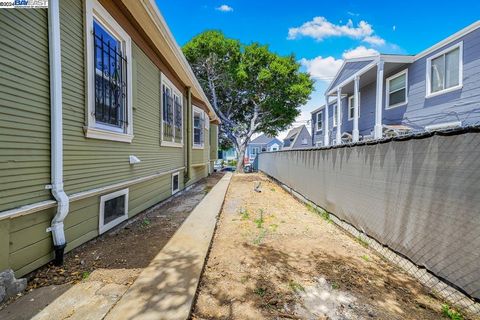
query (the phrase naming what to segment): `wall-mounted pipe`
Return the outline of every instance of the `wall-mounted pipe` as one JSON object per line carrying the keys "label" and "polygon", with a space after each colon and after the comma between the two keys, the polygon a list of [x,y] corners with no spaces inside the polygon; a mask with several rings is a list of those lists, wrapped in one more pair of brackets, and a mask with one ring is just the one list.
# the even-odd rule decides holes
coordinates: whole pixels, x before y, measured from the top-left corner
{"label": "wall-mounted pipe", "polygon": [[51,223],[51,227],[46,231],[51,231],[52,235],[55,253],[55,264],[59,265],[63,264],[63,256],[66,243],[64,228],[64,220],[69,211],[69,199],[64,190],[63,185],[63,138],[62,107],[62,87],[61,64],[60,24],[59,7],[59,0],[50,0],[48,11],[49,47],[50,85],[51,123],[51,191],[53,196],[57,202],[57,211]]}

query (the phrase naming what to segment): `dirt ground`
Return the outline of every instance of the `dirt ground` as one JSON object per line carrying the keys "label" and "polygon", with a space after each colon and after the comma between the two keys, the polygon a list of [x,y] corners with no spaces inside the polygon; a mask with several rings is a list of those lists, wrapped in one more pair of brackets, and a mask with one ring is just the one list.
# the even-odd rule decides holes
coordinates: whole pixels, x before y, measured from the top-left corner
{"label": "dirt ground", "polygon": [[51,263],[27,275],[28,283],[27,294],[0,307],[0,319],[29,319],[29,312],[23,313],[21,309],[28,305],[29,311],[39,311],[51,301],[43,296],[50,295],[52,301],[73,285],[85,279],[125,285],[129,286],[165,245],[196,206],[220,179],[224,173],[216,173],[200,181],[191,188],[139,214],[135,218],[67,253],[63,267],[56,267]]}
{"label": "dirt ground", "polygon": [[[201,283],[192,319],[387,319],[415,319],[432,320],[445,319],[441,311],[442,302],[433,297],[417,281],[383,259],[362,243],[353,238],[329,221],[327,217],[297,201],[280,187],[261,174],[238,174],[233,178],[229,188]],[[259,180],[261,193],[253,190]]]}

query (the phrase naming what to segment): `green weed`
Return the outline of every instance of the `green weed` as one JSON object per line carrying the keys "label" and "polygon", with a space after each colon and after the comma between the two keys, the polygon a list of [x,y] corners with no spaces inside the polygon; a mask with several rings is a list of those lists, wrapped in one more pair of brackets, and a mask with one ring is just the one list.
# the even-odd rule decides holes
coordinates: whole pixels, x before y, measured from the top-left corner
{"label": "green weed", "polygon": [[255,289],[254,292],[256,294],[261,297],[264,297],[267,291],[267,289],[265,288],[259,287]]}
{"label": "green weed", "polygon": [[260,245],[263,241],[266,235],[267,230],[262,228],[260,232],[257,237],[253,240],[253,244],[258,245]]}
{"label": "green weed", "polygon": [[273,192],[277,191],[274,189],[276,188],[274,188],[269,189]]}
{"label": "green weed", "polygon": [[90,276],[90,272],[88,272],[86,271],[82,273],[82,279],[85,280]]}
{"label": "green weed", "polygon": [[247,209],[240,209],[240,213],[242,221],[243,220],[248,220],[250,217],[250,215]]}
{"label": "green weed", "polygon": [[370,260],[369,256],[367,255],[362,255],[361,257],[364,261],[369,262]]}
{"label": "green weed", "polygon": [[292,280],[290,280],[288,284],[289,287],[292,291],[297,292],[305,292],[305,288],[299,283]]}
{"label": "green weed", "polygon": [[268,227],[274,232],[277,230],[278,226],[278,224],[272,224]]}
{"label": "green weed", "polygon": [[149,226],[150,226],[151,222],[148,218],[144,218],[142,221],[142,227],[146,227],[145,228]]}
{"label": "green weed", "polygon": [[259,209],[260,215],[260,217],[254,220],[254,222],[257,226],[258,229],[259,227],[259,229],[263,227],[264,220],[263,217],[263,213],[264,213],[263,209]]}
{"label": "green weed", "polygon": [[447,304],[443,304],[442,307],[442,312],[444,315],[445,316],[452,320],[462,320],[464,319],[462,315],[457,311],[452,308]]}
{"label": "green weed", "polygon": [[370,247],[369,246],[368,242],[360,237],[359,235],[356,239],[357,242],[361,245],[366,248]]}
{"label": "green weed", "polygon": [[330,215],[327,211],[320,208],[316,207],[309,203],[308,203],[305,205],[309,211],[318,215],[324,220],[330,223],[332,222],[330,216]]}
{"label": "green weed", "polygon": [[339,285],[335,282],[334,281],[331,285],[332,289],[338,289],[339,287]]}

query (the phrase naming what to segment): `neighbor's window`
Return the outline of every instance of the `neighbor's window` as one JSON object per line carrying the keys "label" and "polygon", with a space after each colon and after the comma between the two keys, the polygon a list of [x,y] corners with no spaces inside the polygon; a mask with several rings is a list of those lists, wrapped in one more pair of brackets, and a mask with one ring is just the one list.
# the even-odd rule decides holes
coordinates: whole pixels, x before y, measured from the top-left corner
{"label": "neighbor's window", "polygon": [[407,102],[408,70],[407,69],[396,74],[391,77],[387,78],[386,83],[386,89],[387,93],[386,98],[386,109],[406,104]]}
{"label": "neighbor's window", "polygon": [[[354,109],[355,95],[353,95],[348,98],[348,120],[352,120],[354,117]],[[358,117],[360,117],[360,103],[361,99],[359,99],[358,112]],[[360,98],[360,94],[359,92],[359,96]]]}
{"label": "neighbor's window", "polygon": [[132,90],[131,71],[131,40],[129,36],[99,3],[94,0],[87,0],[86,21],[86,29],[87,45],[88,125],[86,129],[86,137],[93,138],[106,139],[127,142],[132,142],[132,105],[131,94]]}
{"label": "neighbor's window", "polygon": [[193,147],[196,148],[203,148],[204,146],[204,126],[205,116],[204,112],[200,108],[193,106],[193,128],[194,126],[193,135]]}
{"label": "neighbor's window", "polygon": [[321,111],[317,113],[316,120],[316,131],[320,131],[323,130],[323,111]]}
{"label": "neighbor's window", "polygon": [[182,96],[178,89],[176,89],[170,81],[162,74],[161,88],[162,97],[161,101],[162,115],[162,126],[161,130],[162,134],[162,146],[182,146],[183,142],[183,101]]}
{"label": "neighbor's window", "polygon": [[129,191],[128,189],[124,189],[101,197],[100,202],[99,229],[100,234],[105,232],[122,222],[128,218],[128,197]]}
{"label": "neighbor's window", "polygon": [[337,118],[338,110],[337,105],[333,105],[333,127],[336,127],[337,125]]}
{"label": "neighbor's window", "polygon": [[463,66],[462,67],[463,59],[463,44],[461,41],[460,43],[443,51],[427,60],[427,68],[428,72],[427,85],[427,95],[454,90],[462,86]]}
{"label": "neighbor's window", "polygon": [[250,155],[254,156],[258,154],[260,149],[258,148],[260,147],[253,147],[252,150],[252,154]]}

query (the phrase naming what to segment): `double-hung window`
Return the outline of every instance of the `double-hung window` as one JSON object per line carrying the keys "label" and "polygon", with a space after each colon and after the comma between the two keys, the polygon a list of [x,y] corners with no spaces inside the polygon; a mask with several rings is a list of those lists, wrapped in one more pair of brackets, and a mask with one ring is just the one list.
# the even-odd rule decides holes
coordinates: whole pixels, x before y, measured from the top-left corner
{"label": "double-hung window", "polygon": [[455,90],[461,88],[463,83],[463,42],[459,42],[459,43],[442,51],[439,53],[427,59],[427,97]]}
{"label": "double-hung window", "polygon": [[408,93],[407,89],[408,85],[408,68],[386,79],[386,109],[394,108],[406,104],[408,101]]}
{"label": "double-hung window", "polygon": [[[348,99],[348,119],[349,121],[353,119],[354,117],[354,111],[355,95],[351,95]],[[358,94],[359,98],[358,113],[358,117],[360,117],[360,102],[361,100],[360,95],[360,91]]]}
{"label": "double-hung window", "polygon": [[95,0],[86,0],[86,32],[87,46],[86,50],[87,62],[87,86],[88,124],[85,129],[86,136],[90,138],[104,139],[125,142],[131,142],[133,138],[132,115],[132,103],[131,38],[100,4]]}
{"label": "double-hung window", "polygon": [[195,106],[193,106],[193,148],[200,149],[204,148],[204,130],[205,114],[203,110]]}
{"label": "double-hung window", "polygon": [[182,95],[178,89],[162,74],[161,77],[161,107],[162,113],[161,129],[161,142],[162,146],[177,146],[181,147],[183,144],[183,100]]}
{"label": "double-hung window", "polygon": [[324,130],[323,129],[323,111],[321,111],[317,113],[316,118],[316,132]]}

